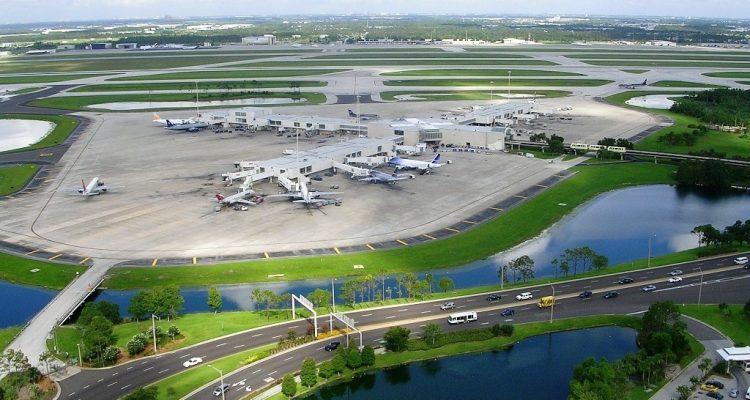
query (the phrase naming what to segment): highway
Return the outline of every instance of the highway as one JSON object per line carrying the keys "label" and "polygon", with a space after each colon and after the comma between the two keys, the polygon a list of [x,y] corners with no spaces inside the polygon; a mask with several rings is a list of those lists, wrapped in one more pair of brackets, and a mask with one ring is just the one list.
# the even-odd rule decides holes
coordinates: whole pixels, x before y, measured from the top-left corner
{"label": "highway", "polygon": [[[679,303],[697,303],[700,278],[699,267],[705,273],[701,300],[706,303],[747,301],[750,291],[750,272],[733,263],[734,255],[682,264],[678,267],[684,271],[682,283],[668,284],[669,273],[674,267],[668,266],[624,273],[562,282],[554,285],[557,302],[554,309],[555,318],[600,314],[625,314],[643,311],[654,301],[673,300]],[[86,370],[60,381],[61,391],[60,399],[82,400],[120,397],[133,390],[184,370],[182,363],[191,357],[202,357],[205,363],[237,352],[276,342],[291,329],[303,336],[306,332],[309,321],[296,320],[250,330],[169,353],[141,359],[107,369]],[[535,305],[538,298],[553,294],[550,284],[503,291],[501,301],[486,302],[486,294],[459,297],[451,300],[455,302],[457,311],[478,311],[480,321],[456,327],[446,325],[446,317],[452,311],[441,311],[440,306],[445,300],[422,302],[362,310],[347,313],[364,333],[363,342],[372,344],[381,339],[388,327],[398,325],[408,327],[416,334],[421,331],[420,326],[432,321],[440,324],[444,330],[480,327],[496,323],[521,323],[548,319],[550,310],[540,310]],[[298,369],[304,357],[313,356],[319,361],[331,355],[322,349],[324,342],[315,342],[260,361],[225,378],[231,384],[244,380],[244,384],[233,387],[227,395],[229,399],[242,398],[248,386],[254,391],[279,379],[286,373]],[[507,320],[499,317],[498,311],[511,306],[516,310],[515,318]],[[515,295],[528,290],[534,295],[534,299],[521,302],[515,300]],[[212,385],[190,397],[198,399],[211,398]],[[620,292],[618,299],[602,300],[602,292],[616,290]],[[591,299],[581,300],[577,295],[584,290],[595,292]],[[641,287],[653,283],[659,289],[649,293],[642,292]],[[620,285],[616,282],[626,276],[635,279],[633,284]],[[328,316],[319,316],[319,322],[328,323]],[[351,340],[358,340],[355,333]]]}

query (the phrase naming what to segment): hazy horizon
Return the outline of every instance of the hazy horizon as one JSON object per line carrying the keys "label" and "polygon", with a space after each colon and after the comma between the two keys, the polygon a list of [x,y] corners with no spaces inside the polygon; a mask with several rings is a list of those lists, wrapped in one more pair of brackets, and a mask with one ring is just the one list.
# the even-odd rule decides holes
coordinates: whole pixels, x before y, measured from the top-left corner
{"label": "hazy horizon", "polygon": [[299,1],[281,0],[271,3],[261,3],[244,0],[225,2],[217,0],[110,0],[103,7],[101,2],[90,0],[5,0],[0,20],[2,25],[34,23],[79,22],[103,20],[117,20],[162,18],[166,15],[176,18],[259,16],[355,14],[391,14],[436,15],[440,14],[461,15],[479,14],[492,15],[580,15],[615,16],[659,16],[670,17],[746,19],[750,18],[750,2],[743,0],[666,0],[659,2],[640,0],[599,1],[593,0],[506,0],[502,1],[480,0],[460,0],[449,3],[420,0],[407,2],[392,0],[374,0],[367,2],[348,0]]}

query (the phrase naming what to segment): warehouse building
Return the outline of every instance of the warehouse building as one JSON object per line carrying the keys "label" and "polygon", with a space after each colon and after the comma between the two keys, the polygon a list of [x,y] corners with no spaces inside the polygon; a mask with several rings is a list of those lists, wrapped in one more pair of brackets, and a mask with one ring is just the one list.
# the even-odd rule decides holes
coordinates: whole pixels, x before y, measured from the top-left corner
{"label": "warehouse building", "polygon": [[136,43],[120,43],[115,45],[116,49],[132,50],[138,48],[138,44]]}
{"label": "warehouse building", "polygon": [[241,41],[243,45],[274,45],[277,41],[275,35],[269,34],[261,36],[254,36],[242,37]]}

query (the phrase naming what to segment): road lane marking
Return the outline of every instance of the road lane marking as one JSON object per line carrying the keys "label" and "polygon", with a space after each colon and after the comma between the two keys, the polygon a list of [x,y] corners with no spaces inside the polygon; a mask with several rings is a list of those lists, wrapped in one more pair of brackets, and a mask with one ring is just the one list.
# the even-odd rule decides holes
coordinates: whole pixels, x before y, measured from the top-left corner
{"label": "road lane marking", "polygon": [[498,314],[496,313],[492,313],[488,314],[488,316],[494,316]]}
{"label": "road lane marking", "polygon": [[238,349],[236,348],[241,348],[245,346],[244,344],[240,344],[242,345],[237,345],[232,348]]}
{"label": "road lane marking", "polygon": [[262,253],[264,254],[264,258],[268,259],[269,258],[270,258],[269,254],[266,252]]}
{"label": "road lane marking", "polygon": [[116,384],[118,382],[116,381],[114,382],[113,382],[106,386],[109,387],[110,387]]}
{"label": "road lane marking", "polygon": [[468,220],[463,220],[463,222],[470,224],[476,224],[476,222]]}
{"label": "road lane marking", "polygon": [[488,207],[491,209],[495,211],[502,212],[503,210],[503,209],[495,207]]}
{"label": "road lane marking", "polygon": [[27,255],[31,255],[36,253],[40,251],[39,249],[35,249],[35,250],[30,251],[24,254]]}
{"label": "road lane marking", "polygon": [[147,371],[154,369],[154,366],[152,366],[143,370],[144,372]]}
{"label": "road lane marking", "polygon": [[397,312],[404,312],[409,310],[407,309],[401,309],[397,310]]}
{"label": "road lane marking", "polygon": [[119,373],[117,372],[115,372],[111,375],[114,376],[115,376]]}
{"label": "road lane marking", "polygon": [[254,337],[252,338],[261,336],[264,334],[256,334],[251,337]]}
{"label": "road lane marking", "polygon": [[447,230],[455,233],[459,233],[461,231],[451,228],[444,228]]}
{"label": "road lane marking", "polygon": [[197,264],[197,257],[192,257],[192,264],[195,265]]}
{"label": "road lane marking", "polygon": [[396,316],[389,316],[385,317],[385,319],[389,319],[396,318]]}
{"label": "road lane marking", "polygon": [[269,376],[274,374],[278,372],[278,370],[275,370],[269,373],[268,374]]}
{"label": "road lane marking", "polygon": [[290,360],[294,358],[295,357],[291,356],[283,360],[285,362]]}
{"label": "road lane marking", "polygon": [[64,253],[59,253],[49,258],[49,260],[54,260],[62,256],[63,254]]}
{"label": "road lane marking", "polygon": [[273,336],[272,339],[276,339],[281,337],[281,335],[275,335],[277,336]]}
{"label": "road lane marking", "polygon": [[129,370],[135,367],[131,366],[129,367],[125,370]]}
{"label": "road lane marking", "polygon": [[170,369],[166,368],[168,369],[165,369],[161,371],[160,371],[156,374],[161,374],[168,371]]}
{"label": "road lane marking", "polygon": [[156,267],[158,263],[159,258],[155,258],[155,260],[154,258],[151,264],[152,267]]}
{"label": "road lane marking", "polygon": [[100,383],[105,379],[101,378],[103,379],[100,379],[96,382],[99,383]]}
{"label": "road lane marking", "polygon": [[334,250],[336,254],[341,254],[339,249],[337,247],[333,247],[333,251]]}
{"label": "road lane marking", "polygon": [[89,259],[90,261],[90,257],[87,257],[83,259],[78,263],[81,265],[85,264]]}
{"label": "road lane marking", "polygon": [[130,386],[130,384],[126,385],[120,388],[122,389],[119,390],[124,390]]}
{"label": "road lane marking", "polygon": [[409,244],[404,241],[400,239],[396,239],[396,243],[397,242],[405,246],[409,246],[407,245]]}
{"label": "road lane marking", "polygon": [[254,374],[255,374],[262,371],[262,369],[259,369],[253,372],[251,373]]}
{"label": "road lane marking", "polygon": [[91,386],[89,385],[87,385],[83,387],[83,390],[87,389]]}
{"label": "road lane marking", "polygon": [[485,322],[481,323],[481,325],[487,325],[490,323],[488,322]]}
{"label": "road lane marking", "polygon": [[420,312],[420,314],[425,314],[433,312],[431,310],[428,310]]}
{"label": "road lane marking", "polygon": [[366,317],[374,315],[371,313],[367,313],[369,314],[364,314],[360,317]]}
{"label": "road lane marking", "polygon": [[317,350],[322,350],[326,347],[324,346],[320,346],[322,347],[317,348]]}
{"label": "road lane marking", "polygon": [[214,347],[219,347],[223,346],[227,344],[226,342],[218,344]]}
{"label": "road lane marking", "polygon": [[75,393],[76,392],[72,392],[67,396],[69,397],[73,396]]}
{"label": "road lane marking", "polygon": [[436,240],[436,238],[435,237],[428,234],[425,234],[421,235],[427,238],[432,240]]}

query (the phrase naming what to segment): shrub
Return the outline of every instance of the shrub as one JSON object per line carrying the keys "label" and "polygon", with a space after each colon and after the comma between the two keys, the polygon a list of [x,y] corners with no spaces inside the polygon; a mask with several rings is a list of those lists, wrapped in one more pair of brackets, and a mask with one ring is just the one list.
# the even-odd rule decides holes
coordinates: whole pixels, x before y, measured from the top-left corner
{"label": "shrub", "polygon": [[490,329],[491,332],[493,336],[500,336],[501,332],[501,328],[499,324],[494,324]]}
{"label": "shrub", "polygon": [[297,392],[297,384],[292,374],[287,374],[283,377],[282,384],[282,393],[289,398],[293,397]]}
{"label": "shrub", "polygon": [[136,334],[132,339],[127,342],[126,347],[129,355],[132,356],[137,354],[144,350],[148,344],[148,340],[144,334]]}
{"label": "shrub", "polygon": [[346,360],[346,366],[353,370],[359,368],[362,364],[362,358],[360,353],[358,349],[353,347],[347,351]]}
{"label": "shrub", "polygon": [[375,354],[374,349],[370,346],[368,345],[363,348],[361,353],[362,365],[365,366],[370,366],[374,365],[375,361]]}
{"label": "shrub", "polygon": [[326,361],[322,363],[321,363],[319,367],[319,370],[318,375],[322,378],[327,379],[334,375],[335,372],[331,361]]}
{"label": "shrub", "polygon": [[180,328],[175,325],[171,325],[169,326],[167,334],[172,338],[179,336],[181,333]]}
{"label": "shrub", "polygon": [[307,357],[303,362],[301,366],[300,376],[302,385],[309,387],[314,386],[317,382],[317,377],[316,364],[313,358]]}
{"label": "shrub", "polygon": [[116,361],[118,357],[120,352],[119,348],[118,348],[114,346],[110,346],[106,348],[102,354],[102,358],[105,363],[108,364],[112,364]]}
{"label": "shrub", "polygon": [[514,331],[514,326],[510,324],[503,324],[500,328],[500,334],[507,337],[513,335]]}
{"label": "shrub", "polygon": [[411,332],[410,330],[402,327],[392,327],[384,334],[385,346],[387,350],[391,351],[398,352],[406,350],[409,339],[409,336]]}

